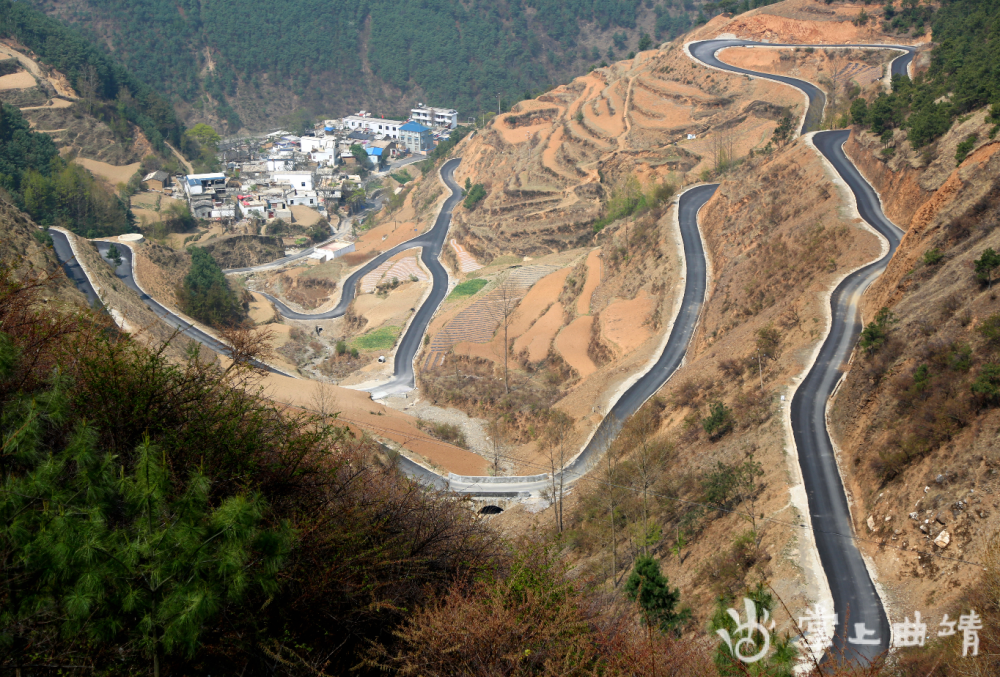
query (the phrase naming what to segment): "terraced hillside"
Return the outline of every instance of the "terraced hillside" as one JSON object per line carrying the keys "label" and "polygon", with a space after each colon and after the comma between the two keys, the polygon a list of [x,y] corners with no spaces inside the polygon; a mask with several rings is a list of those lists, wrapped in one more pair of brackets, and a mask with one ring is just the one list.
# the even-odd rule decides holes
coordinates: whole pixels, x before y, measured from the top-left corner
{"label": "terraced hillside", "polygon": [[[789,124],[804,112],[804,99],[795,90],[773,82],[717,71],[692,63],[679,40],[587,74],[532,100],[523,101],[465,143],[459,178],[482,184],[488,195],[471,211],[456,211],[456,238],[481,262],[506,253],[534,256],[590,243],[594,237],[593,223],[609,213],[609,203],[633,175],[643,191],[664,180],[677,184],[695,182],[748,156],[772,151]],[[683,39],[689,41],[724,33],[752,39],[778,32],[818,43],[821,25],[844,41],[876,38],[873,27],[859,27],[851,23],[857,8],[841,6],[817,13],[814,2],[803,0],[764,8],[730,19],[719,17]],[[778,56],[761,49],[761,70],[767,70],[763,57],[774,56],[773,70],[811,77],[846,104],[849,90],[870,91],[879,87],[884,64],[892,58],[892,53],[855,50],[830,57],[820,50],[804,49]]]}

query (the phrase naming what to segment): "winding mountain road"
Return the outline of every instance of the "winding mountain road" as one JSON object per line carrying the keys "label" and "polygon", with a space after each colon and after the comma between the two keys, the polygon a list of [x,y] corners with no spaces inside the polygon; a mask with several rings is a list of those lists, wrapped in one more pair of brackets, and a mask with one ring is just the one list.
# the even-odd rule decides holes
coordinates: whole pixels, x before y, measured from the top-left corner
{"label": "winding mountain road", "polygon": [[285,304],[271,295],[260,292],[274,304],[282,316],[296,320],[319,320],[335,318],[344,315],[355,297],[357,285],[364,276],[395,255],[410,249],[421,248],[421,260],[431,273],[432,283],[431,292],[412,318],[396,349],[392,380],[371,390],[373,399],[413,390],[415,383],[413,361],[431,319],[445,297],[448,286],[448,276],[439,259],[450,224],[453,210],[462,198],[461,189],[454,180],[454,173],[461,160],[457,158],[448,161],[441,167],[441,177],[451,192],[430,230],[392,248],[376,257],[349,276],[344,283],[340,301],[335,308],[325,312],[313,314],[294,311]]}
{"label": "winding mountain road", "polygon": [[[626,420],[663,386],[681,364],[698,322],[707,291],[707,262],[698,223],[698,212],[716,191],[718,184],[694,186],[681,194],[678,200],[678,218],[686,267],[684,274],[684,290],[679,310],[664,348],[654,364],[616,400],[582,451],[562,469],[564,486],[569,487],[591,470],[620,430]],[[525,492],[536,494],[546,488],[551,488],[551,479],[526,479],[519,482],[516,477],[503,478],[503,482],[493,483],[471,478],[468,480],[452,477],[449,487],[452,491],[482,497],[506,497],[512,493]]]}
{"label": "winding mountain road", "polygon": [[[871,661],[889,647],[891,632],[884,608],[853,536],[854,530],[847,499],[826,421],[826,405],[844,374],[839,369],[850,357],[862,328],[859,302],[865,290],[885,269],[903,234],[884,214],[877,194],[844,153],[843,146],[851,134],[847,130],[816,132],[811,140],[853,193],[861,217],[888,242],[887,252],[879,259],[846,276],[833,291],[831,297],[831,327],[813,364],[797,389],[791,403],[791,425],[807,496],[816,545],[830,587],[838,622],[834,645],[848,656]],[[717,58],[718,51],[727,47],[765,45],[742,40],[713,40],[687,45],[692,57],[714,68],[782,82],[806,92],[809,102],[801,132],[806,133],[816,128],[822,120],[826,96],[815,85],[798,79],[751,71],[727,64]],[[906,74],[915,52],[912,47],[890,45],[816,45],[813,47],[880,47],[900,50],[904,53],[891,62],[891,74]],[[852,629],[863,623],[866,630],[875,630],[867,639],[878,639],[876,644],[843,644],[848,631],[844,624],[848,616]],[[797,45],[768,45],[768,47],[793,47]]]}
{"label": "winding mountain road", "polygon": [[[686,46],[692,58],[706,65],[717,69],[775,81],[794,87],[805,93],[808,99],[808,105],[802,126],[801,133],[817,130],[821,124],[826,101],[825,93],[815,85],[807,81],[786,76],[758,72],[738,67],[721,61],[718,57],[718,52],[732,47],[781,48],[796,48],[804,45],[773,43],[763,43],[746,40],[732,39],[697,41]],[[849,44],[837,45],[818,45],[807,45],[813,48],[823,48],[890,49],[902,51],[902,55],[893,60],[890,65],[891,75],[906,75],[916,52],[915,48],[903,45]]]}
{"label": "winding mountain road", "polygon": [[[878,638],[878,644],[846,646],[847,652],[870,660],[889,647],[890,628],[882,605],[854,539],[852,522],[825,418],[827,403],[842,375],[839,368],[849,357],[862,327],[858,303],[864,291],[884,270],[903,234],[882,213],[878,196],[845,155],[842,147],[849,135],[848,131],[816,132],[812,141],[855,195],[860,216],[889,242],[886,255],[847,276],[834,290],[831,297],[832,324],[815,361],[798,388],[791,402],[793,436],[801,465],[817,547],[831,590],[838,619],[837,643],[846,635],[843,625],[849,610],[852,629],[861,623]],[[716,184],[690,188],[678,198],[678,216],[686,262],[684,295],[666,346],[655,363],[614,404],[585,448],[562,471],[566,484],[572,484],[590,470],[627,419],[668,380],[682,362],[702,309],[707,285],[707,264],[696,215],[716,190]],[[320,314],[297,313],[269,295],[283,316],[299,320],[327,319],[343,315],[353,299],[359,279],[386,260],[407,249],[422,247],[421,259],[432,274],[432,292],[414,316],[397,349],[392,380],[373,391],[373,397],[411,390],[414,384],[413,359],[432,316],[444,298],[449,280],[438,259],[450,224],[452,210],[462,197],[453,175],[460,159],[451,160],[442,167],[441,176],[452,192],[431,230],[374,258],[345,281],[340,302],[334,309]],[[740,46],[797,47],[802,45],[765,44],[742,40],[714,40],[688,44],[689,55],[706,66],[784,83],[802,90],[810,101],[803,119],[802,133],[815,129],[822,119],[826,96],[815,85],[799,79],[756,72],[726,64],[716,56],[721,49]],[[501,498],[537,494],[551,484],[549,479],[511,477],[495,483],[483,478],[444,478],[402,457],[399,462],[406,473],[429,485],[467,495]],[[891,73],[906,73],[915,51],[906,45],[853,45],[817,45],[813,47],[890,48],[904,52],[891,63]],[[118,272],[156,313],[175,326],[179,319],[143,293],[131,278],[131,254]],[[224,353],[226,347],[181,320],[186,334]],[[69,248],[53,234],[58,250]]]}
{"label": "winding mountain road", "polygon": [[[219,354],[229,355],[229,346],[172,312],[147,294],[139,287],[134,278],[133,254],[129,245],[120,242],[118,248],[123,262],[115,268],[115,276],[137,294],[142,302],[164,322],[169,326],[179,329],[183,335],[201,343]],[[92,304],[99,301],[99,297],[75,256],[66,234],[56,229],[49,229],[57,256],[69,276]],[[112,242],[99,240],[92,242],[105,259]],[[264,363],[257,363],[260,367],[277,374],[290,376],[292,375]]]}

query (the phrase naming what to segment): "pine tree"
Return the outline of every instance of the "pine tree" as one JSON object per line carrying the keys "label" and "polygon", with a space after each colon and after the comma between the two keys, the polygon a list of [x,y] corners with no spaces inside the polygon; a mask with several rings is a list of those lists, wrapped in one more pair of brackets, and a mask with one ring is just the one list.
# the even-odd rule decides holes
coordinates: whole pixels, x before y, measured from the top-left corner
{"label": "pine tree", "polygon": [[120,252],[115,244],[112,244],[109,248],[107,254],[108,259],[114,262],[116,270],[122,263],[122,258]]}
{"label": "pine tree", "polygon": [[995,269],[1000,266],[1000,255],[991,248],[987,248],[982,252],[982,256],[974,261],[976,278],[982,282],[986,282],[991,289],[992,276]]}
{"label": "pine tree", "polygon": [[659,564],[652,556],[642,556],[637,559],[633,570],[625,584],[624,590],[630,600],[637,601],[642,610],[645,620],[649,624],[655,624],[664,632],[675,630],[689,618],[690,613],[688,609],[675,610],[680,600],[679,588],[670,588],[668,578],[662,574]]}
{"label": "pine tree", "polygon": [[177,293],[183,311],[195,318],[213,326],[222,327],[237,325],[242,319],[242,313],[238,298],[230,287],[222,270],[209,252],[197,247],[188,248],[192,258],[191,267]]}
{"label": "pine tree", "polygon": [[[239,601],[252,591],[273,595],[278,586],[277,573],[291,544],[292,530],[285,524],[269,530],[264,527],[265,501],[253,494],[232,495],[212,505],[209,499],[210,479],[195,468],[186,483],[172,481],[160,448],[146,441],[127,460],[97,448],[98,431],[81,422],[62,448],[46,450],[42,442],[50,435],[49,424],[63,422],[68,404],[66,379],[56,377],[52,390],[6,409],[5,447],[10,453],[5,481],[0,487],[0,547],[8,564],[2,594],[8,604],[0,614],[0,627],[47,616],[65,636],[93,643],[112,642],[139,647],[150,660],[154,676],[159,677],[162,655],[194,656],[201,635],[225,604]],[[12,466],[21,466],[22,473],[10,473]]]}

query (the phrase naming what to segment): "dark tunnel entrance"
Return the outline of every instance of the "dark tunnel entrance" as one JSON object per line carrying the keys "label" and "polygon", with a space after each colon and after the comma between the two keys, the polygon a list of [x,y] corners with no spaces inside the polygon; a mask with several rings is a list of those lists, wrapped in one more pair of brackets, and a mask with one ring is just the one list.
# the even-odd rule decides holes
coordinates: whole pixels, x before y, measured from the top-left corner
{"label": "dark tunnel entrance", "polygon": [[479,514],[486,515],[493,515],[502,513],[503,509],[501,507],[494,505],[487,505],[479,510]]}

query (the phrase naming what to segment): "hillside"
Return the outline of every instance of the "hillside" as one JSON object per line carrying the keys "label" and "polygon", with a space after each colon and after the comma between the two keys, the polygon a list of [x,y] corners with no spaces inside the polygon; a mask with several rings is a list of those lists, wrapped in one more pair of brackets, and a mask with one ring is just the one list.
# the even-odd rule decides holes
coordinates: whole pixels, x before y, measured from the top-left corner
{"label": "hillside", "polygon": [[[848,151],[881,193],[889,214],[908,231],[887,271],[865,296],[864,313],[867,323],[884,307],[892,313],[893,321],[885,327],[884,344],[858,348],[831,409],[831,423],[843,453],[843,464],[857,505],[856,528],[888,547],[868,549],[899,605],[947,608],[977,571],[960,560],[982,561],[996,532],[996,432],[1000,423],[995,375],[997,310],[996,293],[985,279],[976,278],[976,262],[987,249],[1000,250],[1000,234],[995,230],[1000,207],[1000,146],[989,138],[988,110],[979,109],[936,141],[930,153],[914,149],[904,130],[894,132],[894,155],[887,161],[877,137],[860,129]],[[897,551],[901,547],[927,547],[950,558],[939,560]],[[956,162],[956,147],[968,138],[976,138],[963,160]]]}
{"label": "hillside", "polygon": [[[790,87],[769,81],[721,73],[693,64],[679,41],[588,74],[532,100],[522,102],[463,145],[460,177],[482,185],[487,194],[475,209],[457,216],[455,232],[464,245],[485,261],[504,254],[533,255],[588,243],[602,225],[630,214],[638,190],[665,181],[681,184],[710,179],[748,156],[772,153],[804,112],[802,96]],[[753,39],[773,39],[779,32],[805,42],[820,41],[832,33],[845,42],[876,42],[886,39],[876,25],[854,26],[857,7],[835,4],[817,15],[814,1],[785,2],[729,19],[718,18],[683,38],[687,41],[725,33]],[[801,77],[827,79],[833,72],[851,70],[857,77],[825,82],[846,104],[850,87],[867,92],[876,91],[882,67],[894,54],[887,51],[835,52],[832,62],[822,51],[790,50],[780,60],[782,71]],[[784,137],[775,136],[785,117]],[[755,49],[755,66],[764,66]]]}
{"label": "hillside", "polygon": [[[521,97],[586,71],[588,67],[612,62],[689,29],[698,19],[702,0],[681,5],[623,0],[601,0],[585,4],[542,0],[470,4],[452,0],[439,0],[417,6],[383,0],[352,0],[334,5],[313,0],[254,0],[236,7],[196,0],[173,5],[146,0],[38,0],[34,5],[77,26],[110,51],[136,76],[171,96],[187,123],[207,121],[232,133],[241,127],[258,131],[301,109],[313,115],[343,116],[363,108],[385,116],[404,115],[415,102],[457,108],[464,117],[510,105]],[[260,21],[251,38],[246,28]]]}
{"label": "hillside", "polygon": [[[191,267],[248,312],[217,333],[239,348],[231,359],[189,342],[153,314],[86,238],[112,239],[133,225],[129,202],[105,185],[134,173],[167,138],[140,113],[164,100],[124,83],[114,101],[145,97],[130,110],[89,89],[79,69],[52,66],[59,51],[22,28],[55,20],[0,4],[22,32],[0,45],[0,100],[0,473],[0,669],[20,676],[67,669],[110,675],[390,675],[767,677],[954,677],[1000,675],[1000,304],[1000,106],[996,48],[1000,8],[993,0],[873,5],[833,0],[787,0],[771,5],[721,0],[705,12],[725,11],[671,42],[592,70],[486,121],[453,147],[381,180],[384,209],[348,224],[354,249],[333,260],[304,258],[226,278],[216,265],[251,265],[278,255],[318,223],[228,233],[220,225],[172,234],[164,225],[133,247],[135,281],[170,312],[184,306]],[[237,57],[203,42],[227,26],[219,6],[189,0],[156,8],[133,0],[82,0],[47,8],[91,25],[127,61],[117,25],[138,29],[146,12],[172,20],[175,31],[135,41],[154,49],[200,46],[195,79],[158,81],[204,97],[189,115],[240,115],[241,71],[230,99],[204,93]],[[362,67],[391,72],[371,41],[421,40],[399,24],[379,25],[391,9],[418,23],[450,7],[463,45],[479,12],[512,25],[517,15],[563,46],[592,37],[582,9],[534,0],[485,8],[442,1],[423,6],[362,4],[325,26],[333,36],[368,40]],[[869,666],[807,659],[823,632],[810,618],[836,597],[830,587],[866,582],[865,565],[878,590],[882,654]],[[723,62],[815,82],[827,96],[822,122],[861,173],[877,192],[868,203],[822,148],[824,136],[797,133],[806,108],[801,92],[774,82],[697,65],[684,43],[721,36],[800,45],[727,48]],[[373,398],[366,390],[396,377],[399,342],[431,293],[445,288],[425,333],[414,332],[416,388]],[[36,224],[68,227],[76,263],[87,269],[108,313],[85,308]],[[905,234],[884,272],[856,293],[834,293],[846,276],[863,277],[888,247],[863,216],[876,204]],[[803,420],[792,403],[822,373],[835,394],[820,398],[808,423],[829,429],[833,449],[795,447]],[[669,13],[657,4],[594,4],[586,18],[612,32],[634,12],[636,30]],[[279,307],[316,314],[337,306],[349,276],[381,253],[419,235],[418,244],[359,274],[357,294],[340,317],[287,319]],[[760,662],[736,660],[726,631],[760,646],[761,628],[733,616],[745,602],[761,608],[770,653]],[[659,390],[616,431],[614,402],[648,369]],[[827,42],[914,45],[913,78],[886,75],[892,50],[816,47]],[[553,474],[592,438],[607,445],[564,493]],[[847,499],[844,522],[821,506],[807,465],[820,453],[831,459],[818,481]],[[157,195],[136,195],[138,218],[182,217]],[[675,369],[655,361],[678,326],[689,332]],[[440,257],[445,275],[418,255],[440,245],[451,204],[456,204]],[[977,658],[967,657],[969,609],[981,614]],[[860,309],[858,339],[838,320],[855,303]],[[829,333],[844,349],[831,360],[818,350]],[[542,489],[510,476],[552,472]],[[703,306],[686,295],[696,278],[707,285]],[[838,620],[861,637],[850,603]],[[683,193],[708,199],[695,216]],[[958,634],[937,631],[964,616]],[[259,359],[294,376],[257,369]],[[408,96],[420,76],[406,71]]]}

